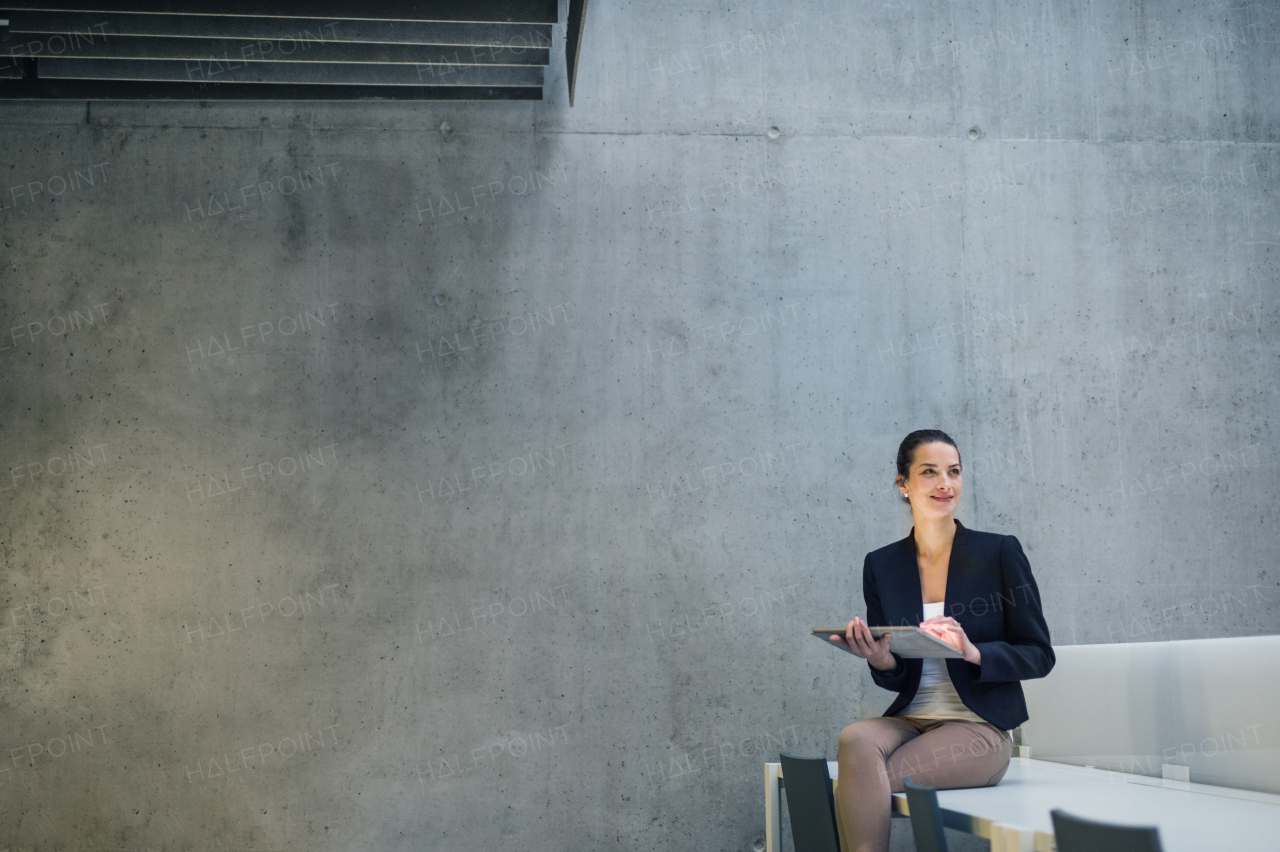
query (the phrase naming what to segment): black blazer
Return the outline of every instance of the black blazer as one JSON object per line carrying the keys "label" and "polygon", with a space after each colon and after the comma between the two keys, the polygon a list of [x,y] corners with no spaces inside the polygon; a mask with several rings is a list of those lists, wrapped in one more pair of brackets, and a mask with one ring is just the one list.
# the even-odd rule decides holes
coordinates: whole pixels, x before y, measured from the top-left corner
{"label": "black blazer", "polygon": [[[1047,676],[1056,660],[1041,607],[1040,595],[1026,557],[1016,537],[966,529],[957,519],[946,585],[944,613],[956,619],[981,653],[980,666],[960,659],[946,659],[947,670],[961,701],[975,713],[1002,730],[1011,730],[1029,719],[1020,680]],[[923,619],[922,596],[913,530],[906,538],[865,555],[863,581],[868,623],[873,626],[918,625]],[[876,684],[900,694],[883,715],[893,716],[909,704],[918,689],[923,665],[920,659],[902,659],[895,654],[896,667],[883,672],[868,664]]]}

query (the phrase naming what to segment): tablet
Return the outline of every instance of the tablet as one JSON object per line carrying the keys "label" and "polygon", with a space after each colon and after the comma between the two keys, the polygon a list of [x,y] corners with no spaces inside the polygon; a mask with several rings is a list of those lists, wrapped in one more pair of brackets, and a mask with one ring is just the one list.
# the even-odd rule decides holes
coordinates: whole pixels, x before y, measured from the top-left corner
{"label": "tablet", "polygon": [[[886,633],[891,633],[890,650],[900,658],[963,658],[963,652],[918,627],[906,626],[889,627],[869,627],[873,637],[878,639]],[[828,636],[835,635],[844,636],[846,630],[844,626],[834,628],[811,628],[811,634],[826,644],[854,654],[844,643],[832,642]]]}

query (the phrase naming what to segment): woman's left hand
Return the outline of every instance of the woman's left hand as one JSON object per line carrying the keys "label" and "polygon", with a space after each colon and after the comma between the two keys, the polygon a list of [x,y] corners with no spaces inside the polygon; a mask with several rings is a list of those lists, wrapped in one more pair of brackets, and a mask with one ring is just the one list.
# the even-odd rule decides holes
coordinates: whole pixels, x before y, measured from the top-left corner
{"label": "woman's left hand", "polygon": [[930,625],[941,629],[947,633],[949,638],[945,640],[962,650],[964,660],[975,664],[981,665],[981,653],[968,638],[960,624],[952,617],[943,615],[934,617],[922,622],[920,626]]}

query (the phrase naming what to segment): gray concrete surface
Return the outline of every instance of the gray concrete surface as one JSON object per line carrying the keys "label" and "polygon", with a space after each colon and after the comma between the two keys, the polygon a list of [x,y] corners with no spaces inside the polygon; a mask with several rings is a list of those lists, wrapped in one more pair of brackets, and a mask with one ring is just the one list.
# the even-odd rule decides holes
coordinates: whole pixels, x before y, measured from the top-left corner
{"label": "gray concrete surface", "polygon": [[[812,0],[788,5],[591,4],[575,109],[567,108],[562,61],[549,74],[547,102],[534,105],[0,105],[0,351],[4,449],[0,849],[750,850],[763,833],[761,762],[780,749],[833,756],[839,728],[890,703],[859,666],[804,637],[808,626],[861,613],[861,555],[906,533],[910,518],[889,491],[896,443],[912,428],[944,427],[958,439],[968,469],[961,518],[972,527],[1018,535],[1033,563],[1056,644],[1276,633],[1280,623],[1275,471],[1280,7],[1273,4],[855,4]],[[900,823],[893,848],[912,848]]]}

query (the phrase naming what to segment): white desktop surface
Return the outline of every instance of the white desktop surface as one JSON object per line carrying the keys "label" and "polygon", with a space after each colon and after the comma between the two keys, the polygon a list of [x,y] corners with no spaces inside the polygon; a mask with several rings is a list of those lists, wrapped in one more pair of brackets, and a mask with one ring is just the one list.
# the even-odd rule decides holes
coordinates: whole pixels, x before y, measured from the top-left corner
{"label": "white desktop surface", "polygon": [[[996,787],[937,791],[946,826],[992,840],[994,849],[1021,849],[1051,852],[1054,848],[1050,810],[1055,807],[1084,818],[1126,824],[1159,826],[1163,852],[1201,852],[1223,850],[1234,852],[1276,852],[1280,847],[1280,795],[1160,779],[1017,757],[1011,759],[1008,771]],[[770,852],[780,852],[777,842],[777,804],[771,806],[766,790],[766,809],[774,814],[767,839]],[[905,794],[894,794],[893,810],[900,815],[908,813]],[[830,773],[837,782],[838,765],[829,761]]]}
{"label": "white desktop surface", "polygon": [[996,788],[938,790],[939,807],[987,821],[1022,827],[1050,837],[1054,831],[1049,811],[1056,807],[1078,816],[1106,822],[1159,826],[1164,852],[1219,850],[1270,852],[1280,849],[1280,796],[1162,779],[1012,757],[1008,771]]}

